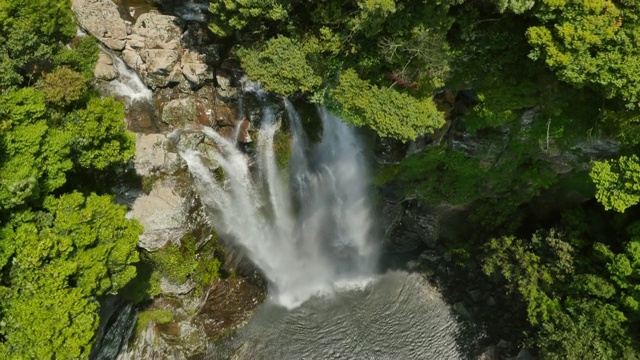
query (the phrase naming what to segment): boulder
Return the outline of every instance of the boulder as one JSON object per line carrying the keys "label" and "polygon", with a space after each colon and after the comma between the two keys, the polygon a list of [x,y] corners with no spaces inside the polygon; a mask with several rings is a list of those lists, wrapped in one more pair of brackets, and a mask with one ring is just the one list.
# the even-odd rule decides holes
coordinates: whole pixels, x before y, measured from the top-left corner
{"label": "boulder", "polygon": [[517,355],[515,359],[518,360],[535,360],[535,358],[528,350],[523,348],[520,351]]}
{"label": "boulder", "polygon": [[174,127],[182,127],[190,123],[197,122],[198,114],[196,103],[193,98],[183,98],[172,100],[165,104],[162,113],[162,121]]}
{"label": "boulder", "polygon": [[169,50],[176,50],[179,46],[182,31],[179,25],[179,21],[177,17],[162,14],[155,12],[151,12],[140,15],[132,30],[132,34],[138,43],[143,38],[145,48],[153,49],[158,48]]}
{"label": "boulder", "polygon": [[127,23],[120,16],[117,5],[112,0],[73,0],[72,9],[76,15],[76,19],[80,27],[92,35],[99,41],[110,49],[119,51],[124,49],[125,45],[125,39],[127,35]]}
{"label": "boulder", "polygon": [[[135,19],[119,13],[118,7],[112,0],[73,0],[73,9],[76,14],[80,26],[108,47],[114,50],[121,51],[124,62],[136,71],[145,84],[154,89],[179,85],[179,89],[184,90],[201,88],[214,80],[214,71],[212,67],[220,62],[220,51],[218,45],[212,45],[206,27],[192,24],[185,26],[184,21],[175,16],[162,14],[155,10],[143,13]],[[118,74],[105,63],[99,63],[95,76],[104,80],[113,80]],[[235,97],[238,91],[230,86],[230,82],[220,79],[223,84],[222,94],[228,97]],[[131,20],[135,20],[135,24],[121,18],[121,15]]]}
{"label": "boulder", "polygon": [[238,113],[236,108],[223,103],[215,106],[213,110],[215,114],[215,121],[216,125],[221,126],[235,126],[238,119]]}
{"label": "boulder", "polygon": [[101,51],[98,60],[94,69],[94,74],[95,78],[100,80],[109,81],[116,79],[119,75],[113,64],[111,57],[107,54]]}
{"label": "boulder", "polygon": [[138,34],[133,34],[133,33],[127,36],[127,46],[131,48],[132,49],[139,50],[145,48],[146,44],[145,43],[145,37]]}
{"label": "boulder", "polygon": [[126,64],[132,68],[137,70],[141,69],[142,66],[144,66],[144,62],[138,52],[132,49],[127,47],[122,53],[122,59]]}
{"label": "boulder", "polygon": [[499,360],[501,359],[499,350],[496,346],[492,345],[487,347],[478,358],[478,360]]}
{"label": "boulder", "polygon": [[176,153],[166,151],[169,143],[165,135],[159,134],[136,134],[136,151],[134,165],[137,173],[142,176],[150,176],[154,174],[161,173],[170,174],[174,172],[178,169],[180,162]]}
{"label": "boulder", "polygon": [[430,248],[434,248],[440,234],[440,223],[441,217],[449,208],[445,205],[438,207],[430,206],[426,206],[416,199],[410,198],[398,203],[387,203],[383,208],[384,218],[388,220],[385,233],[383,245],[388,251],[395,252],[410,252],[415,250],[425,244]]}
{"label": "boulder", "polygon": [[251,143],[252,141],[251,135],[250,135],[249,131],[251,123],[250,123],[248,119],[244,119],[240,125],[240,127],[236,141],[237,141],[241,143]]}
{"label": "boulder", "polygon": [[163,294],[171,295],[174,296],[185,295],[189,293],[195,289],[196,285],[193,281],[188,281],[182,284],[175,283],[171,281],[164,277],[160,281],[160,287]]}
{"label": "boulder", "polygon": [[225,71],[218,71],[216,74],[216,80],[217,84],[216,91],[218,97],[225,101],[237,99],[238,95],[238,89],[233,86],[233,76]]}
{"label": "boulder", "polygon": [[198,124],[207,126],[211,125],[213,113],[213,109],[208,101],[195,97],[185,97],[187,98],[174,99],[165,104],[162,113],[162,120],[163,122],[176,128],[182,127],[189,124]]}
{"label": "boulder", "polygon": [[151,192],[136,199],[127,217],[137,219],[143,226],[144,230],[139,239],[139,246],[148,251],[155,251],[164,246],[169,242],[177,242],[190,230],[186,220],[189,215],[189,205],[187,200],[174,191],[175,185],[166,180],[159,180],[154,183]]}
{"label": "boulder", "polygon": [[169,75],[179,60],[179,52],[176,50],[154,49],[147,49],[140,50],[140,55],[146,66],[146,70],[147,74],[165,76]]}
{"label": "boulder", "polygon": [[189,50],[187,50],[183,55],[181,59],[181,69],[184,76],[187,80],[195,86],[199,87],[203,85],[208,81],[212,80],[213,75],[211,70],[205,62],[205,55]]}

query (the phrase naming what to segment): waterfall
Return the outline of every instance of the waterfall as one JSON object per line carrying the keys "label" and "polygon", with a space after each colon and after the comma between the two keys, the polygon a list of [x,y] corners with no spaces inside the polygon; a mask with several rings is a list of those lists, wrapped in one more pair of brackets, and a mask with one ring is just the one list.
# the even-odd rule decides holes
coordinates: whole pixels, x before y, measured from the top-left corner
{"label": "waterfall", "polygon": [[189,21],[202,22],[202,23],[206,22],[206,19],[208,12],[209,5],[206,3],[196,3],[186,2],[175,8],[174,10],[177,16],[184,20]]}
{"label": "waterfall", "polygon": [[211,219],[218,232],[229,237],[243,248],[249,257],[263,272],[270,284],[270,298],[279,304],[288,308],[296,307],[314,295],[331,293],[341,286],[365,283],[372,277],[376,258],[376,244],[371,238],[371,219],[367,193],[367,171],[359,140],[353,130],[323,108],[318,108],[323,127],[322,140],[316,144],[309,144],[305,137],[300,118],[291,103],[285,100],[285,107],[290,121],[292,154],[290,159],[288,182],[276,165],[274,136],[280,125],[263,92],[256,92],[263,105],[262,121],[257,141],[257,169],[252,174],[249,157],[237,148],[235,141],[229,141],[210,128],[203,128],[202,132],[214,142],[219,150],[211,160],[224,171],[224,180],[217,179],[201,154],[193,150],[184,151],[180,154],[187,164],[203,202],[211,214]]}
{"label": "waterfall", "polygon": [[107,54],[111,57],[113,64],[119,75],[118,78],[111,81],[107,84],[107,87],[111,93],[122,97],[126,99],[128,103],[133,103],[139,101],[143,101],[150,102],[152,98],[152,91],[147,87],[134,70],[127,66],[121,58],[113,54],[109,51],[103,48]]}

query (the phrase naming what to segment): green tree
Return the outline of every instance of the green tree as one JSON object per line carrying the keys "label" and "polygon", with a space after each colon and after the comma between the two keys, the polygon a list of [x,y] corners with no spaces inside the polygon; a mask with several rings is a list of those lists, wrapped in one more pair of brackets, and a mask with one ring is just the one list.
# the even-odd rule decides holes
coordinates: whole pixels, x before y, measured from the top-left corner
{"label": "green tree", "polygon": [[123,120],[124,116],[124,105],[111,97],[102,99],[97,97],[92,97],[87,104],[86,108],[77,110],[69,115],[66,120],[65,129],[72,137],[73,156],[76,163],[82,168],[102,170],[116,164],[123,164],[134,156],[135,137],[126,131],[126,126]]}
{"label": "green tree", "polygon": [[409,95],[390,88],[380,88],[360,78],[354,70],[349,69],[341,74],[338,86],[331,90],[329,95],[333,109],[339,113],[349,122],[357,126],[368,126],[377,132],[379,136],[395,138],[405,141],[415,139],[418,135],[433,131],[444,124],[442,114],[438,112],[431,98],[419,100]]}
{"label": "green tree", "polygon": [[45,70],[49,67],[54,55],[60,47],[60,42],[65,43],[74,35],[76,30],[70,7],[70,1],[44,0],[0,0],[0,69],[4,70],[0,78],[0,90],[21,85],[25,78],[38,78],[41,71]]}
{"label": "green tree", "polygon": [[0,260],[11,258],[10,262],[4,262],[3,270],[9,275],[3,285],[0,303],[2,310],[0,353],[6,359],[33,358],[87,358],[98,322],[97,307],[97,297],[109,293],[114,294],[136,276],[134,264],[139,260],[136,246],[141,227],[137,222],[125,218],[126,208],[113,204],[111,197],[92,194],[86,198],[81,194],[76,192],[58,197],[48,197],[41,212],[25,212],[14,214],[13,219],[0,233],[0,242],[3,256]]}
{"label": "green tree", "polygon": [[606,210],[614,210],[619,212],[623,212],[631,206],[637,204],[640,200],[640,159],[635,155],[629,156],[621,156],[619,159],[594,162],[590,173],[591,180],[595,183],[597,191],[596,198],[604,206]]}
{"label": "green tree", "polygon": [[93,78],[93,72],[99,56],[99,50],[97,42],[95,38],[88,36],[83,36],[85,37],[76,38],[71,41],[70,48],[64,47],[60,48],[54,59],[54,64],[57,66],[67,66],[76,71],[81,73],[87,80]]}
{"label": "green tree", "polygon": [[72,168],[72,163],[69,158],[71,134],[55,128],[50,127],[47,123],[48,114],[44,94],[32,88],[25,88],[20,90],[10,92],[0,98],[0,121],[3,125],[4,130],[0,133],[0,166],[0,210],[5,210],[46,195],[62,186],[66,181],[65,173]]}
{"label": "green tree", "polygon": [[286,20],[288,16],[290,9],[289,1],[285,0],[214,0],[210,2],[209,9],[213,16],[213,20],[209,25],[209,29],[215,34],[222,37],[231,35],[236,30],[240,30],[250,25],[257,31],[265,30],[265,26],[262,22],[276,22]]}
{"label": "green tree", "polygon": [[607,97],[619,97],[632,109],[640,102],[640,64],[637,60],[640,54],[637,45],[639,31],[638,14],[640,4],[635,1],[616,2],[609,0],[581,0],[575,1],[557,0],[555,1],[544,1],[536,11],[536,15],[544,25],[530,27],[526,32],[530,43],[534,48],[530,55],[531,59],[541,59],[552,69],[556,71],[560,79],[578,87],[591,86],[601,91]]}
{"label": "green tree", "polygon": [[[366,123],[353,102],[349,105],[344,97],[333,103],[342,104],[343,114],[350,113],[352,122],[371,127],[383,136],[394,137],[404,140],[412,139],[442,123],[431,104],[431,91],[438,86],[442,86],[449,73],[448,52],[445,33],[452,23],[446,12],[457,0],[423,3],[408,1],[374,0],[312,2],[297,0],[270,1],[216,0],[209,5],[214,17],[210,27],[215,34],[226,37],[234,32],[243,43],[243,48],[238,53],[243,67],[249,76],[264,83],[266,89],[287,96],[299,91],[305,94],[312,94],[312,100],[318,102],[326,101],[326,95],[338,76],[350,78],[350,69],[354,69],[365,83],[359,84],[369,88],[376,98],[371,104],[387,111],[375,119]],[[342,87],[334,92],[333,101],[349,90]],[[399,117],[404,117],[402,125],[397,123]],[[384,121],[383,116],[391,116],[390,120]],[[382,101],[382,96],[389,96],[388,100]],[[398,91],[389,91],[395,87]],[[415,112],[410,112],[415,105]]]}
{"label": "green tree", "polygon": [[87,92],[87,86],[85,77],[81,74],[72,70],[68,67],[59,67],[44,76],[41,87],[46,100],[55,106],[64,107],[80,99]]}
{"label": "green tree", "polygon": [[[640,264],[637,260],[640,255],[634,242],[628,244],[626,254],[615,254],[602,244],[595,244],[594,249],[599,256],[589,258],[579,253],[565,240],[566,236],[553,229],[547,232],[539,231],[528,241],[509,236],[491,240],[487,247],[488,253],[483,268],[488,275],[499,275],[505,280],[508,291],[520,294],[527,307],[528,320],[535,327],[531,338],[539,349],[543,358],[556,359],[637,359],[635,348],[637,344],[629,318],[637,309],[637,302],[634,309],[627,307],[629,296],[637,295],[626,290],[636,291],[631,284],[637,283],[635,278],[629,276],[633,273],[631,264]],[[609,263],[602,272],[599,258]]]}
{"label": "green tree", "polygon": [[509,291],[520,293],[528,306],[528,319],[534,325],[548,321],[561,305],[556,297],[554,284],[565,281],[574,273],[573,255],[573,249],[554,229],[547,233],[539,232],[533,235],[530,241],[518,239],[512,236],[493,239],[487,244],[488,256],[483,265],[484,272],[489,275],[501,274],[506,280]]}
{"label": "green tree", "polygon": [[243,49],[238,52],[243,68],[251,78],[261,81],[267,90],[286,96],[291,95],[297,91],[308,92],[315,90],[323,80],[316,74],[307,61],[307,49],[300,43],[292,39],[283,36],[279,36],[267,41],[261,49]]}

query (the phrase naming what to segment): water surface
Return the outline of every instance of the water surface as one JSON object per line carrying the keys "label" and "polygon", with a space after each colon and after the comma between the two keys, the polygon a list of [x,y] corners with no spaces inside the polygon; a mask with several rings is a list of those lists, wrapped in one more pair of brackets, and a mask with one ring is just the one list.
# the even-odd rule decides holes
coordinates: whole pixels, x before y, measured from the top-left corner
{"label": "water surface", "polygon": [[437,291],[424,280],[420,275],[394,271],[381,276],[363,287],[356,286],[339,289],[332,295],[313,297],[297,308],[290,310],[268,302],[258,308],[249,324],[227,339],[211,347],[203,359],[409,359],[463,359],[457,343],[460,326]]}

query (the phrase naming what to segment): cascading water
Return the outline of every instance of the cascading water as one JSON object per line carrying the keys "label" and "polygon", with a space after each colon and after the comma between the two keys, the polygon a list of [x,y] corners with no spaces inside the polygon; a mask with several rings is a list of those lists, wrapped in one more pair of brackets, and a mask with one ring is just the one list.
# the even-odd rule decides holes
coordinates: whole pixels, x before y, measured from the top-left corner
{"label": "cascading water", "polygon": [[203,133],[212,139],[220,149],[213,159],[223,170],[227,181],[218,182],[198,152],[186,151],[181,154],[188,165],[204,203],[213,212],[212,220],[218,231],[234,238],[246,251],[251,259],[263,272],[271,284],[270,295],[277,303],[289,308],[296,307],[315,294],[331,292],[337,287],[365,281],[371,277],[375,262],[376,246],[370,238],[371,225],[367,195],[367,182],[366,163],[353,130],[322,108],[318,109],[323,126],[323,136],[320,143],[312,146],[306,142],[300,119],[290,102],[285,100],[285,106],[290,120],[292,153],[290,161],[290,187],[284,180],[276,164],[274,137],[279,125],[270,106],[265,103],[257,144],[258,173],[253,177],[249,167],[249,158],[235,146],[235,142],[227,140],[210,128],[203,128]]}
{"label": "cascading water", "polygon": [[104,48],[102,49],[110,56],[114,66],[118,73],[118,78],[111,81],[106,84],[107,90],[111,93],[126,99],[129,104],[141,101],[150,102],[153,94],[151,90],[147,87],[134,70],[127,66],[121,58],[113,54]]}
{"label": "cascading water", "polygon": [[[374,275],[378,249],[372,234],[372,219],[367,198],[368,186],[367,162],[361,150],[360,140],[352,129],[322,107],[318,109],[323,128],[321,140],[315,144],[307,140],[300,117],[288,100],[284,100],[289,126],[291,150],[288,175],[283,177],[276,160],[274,137],[280,125],[264,93],[253,83],[246,83],[245,90],[256,94],[262,106],[262,118],[256,146],[256,172],[251,158],[236,147],[236,142],[227,140],[210,128],[200,130],[217,145],[218,151],[205,157],[197,151],[189,150],[181,153],[195,179],[196,187],[218,232],[234,239],[269,280],[271,301],[258,308],[249,323],[232,336],[207,347],[206,359],[299,359],[303,358],[440,359],[463,359],[461,348],[468,340],[459,338],[460,329],[449,308],[436,291],[420,275],[397,271]],[[225,179],[221,181],[211,170],[210,161],[223,170]],[[332,294],[328,298],[316,294]]]}

